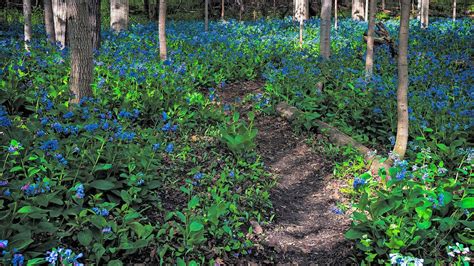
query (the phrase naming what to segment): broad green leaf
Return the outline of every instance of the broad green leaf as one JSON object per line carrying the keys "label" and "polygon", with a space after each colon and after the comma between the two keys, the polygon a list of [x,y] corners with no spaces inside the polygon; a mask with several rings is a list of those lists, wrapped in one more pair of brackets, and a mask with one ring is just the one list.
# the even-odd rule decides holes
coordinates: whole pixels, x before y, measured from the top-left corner
{"label": "broad green leaf", "polygon": [[474,208],[474,197],[467,197],[462,199],[460,204],[461,208],[468,209]]}
{"label": "broad green leaf", "polygon": [[115,184],[109,181],[105,180],[97,180],[90,183],[91,188],[92,187],[101,190],[110,190],[114,188],[115,186]]}
{"label": "broad green leaf", "polygon": [[203,229],[204,227],[202,223],[196,221],[192,221],[190,225],[189,229],[190,227],[190,232],[197,232]]}
{"label": "broad green leaf", "polygon": [[83,246],[87,247],[91,243],[93,238],[92,231],[88,229],[86,229],[78,233],[78,240]]}

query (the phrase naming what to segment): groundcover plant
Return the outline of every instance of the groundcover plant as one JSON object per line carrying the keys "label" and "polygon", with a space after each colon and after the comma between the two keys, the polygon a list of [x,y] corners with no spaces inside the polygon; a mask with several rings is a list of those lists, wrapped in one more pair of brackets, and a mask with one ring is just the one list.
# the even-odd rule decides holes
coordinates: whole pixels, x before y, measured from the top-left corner
{"label": "groundcover plant", "polygon": [[[368,23],[342,18],[331,32],[331,59],[321,59],[319,51],[321,21],[317,17],[305,21],[303,45],[298,42],[299,22],[289,18],[239,22],[231,19],[224,22],[211,21],[207,32],[202,21],[168,20],[166,26],[167,60],[160,60],[157,23],[132,22],[125,31],[102,30],[100,48],[93,53],[92,94],[73,104],[69,85],[71,69],[71,47],[48,41],[43,23],[33,23],[31,38],[25,50],[23,24],[4,22],[0,35],[0,263],[18,265],[50,264],[55,265],[107,264],[112,265],[133,262],[192,264],[234,262],[252,257],[258,241],[250,236],[256,228],[253,224],[267,225],[273,223],[271,191],[277,181],[268,172],[255,146],[254,112],[241,116],[233,106],[221,105],[219,97],[229,84],[249,80],[262,80],[264,91],[252,98],[252,110],[258,114],[273,115],[275,105],[284,100],[302,111],[294,126],[310,135],[319,130],[317,121],[327,122],[366,145],[373,147],[385,158],[395,143],[397,127],[397,56],[388,44],[376,45],[373,74],[369,79],[365,72],[365,44],[363,37]],[[422,29],[418,20],[410,20],[408,56],[409,69],[408,110],[410,127],[407,155],[402,159],[391,153],[393,163],[386,171],[368,172],[358,169],[343,176],[351,187],[345,190],[350,202],[337,211],[351,217],[352,223],[345,235],[359,250],[352,255],[358,262],[377,264],[440,264],[467,265],[474,241],[473,223],[474,193],[472,185],[474,107],[474,24],[472,19],[431,18],[429,27]],[[397,48],[400,19],[391,17],[384,23]]]}

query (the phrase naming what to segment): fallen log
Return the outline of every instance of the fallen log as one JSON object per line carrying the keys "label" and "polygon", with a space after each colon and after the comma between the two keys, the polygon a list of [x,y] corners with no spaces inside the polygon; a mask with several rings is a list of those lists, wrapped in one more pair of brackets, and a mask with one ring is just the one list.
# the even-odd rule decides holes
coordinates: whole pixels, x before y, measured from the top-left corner
{"label": "fallen log", "polygon": [[[371,171],[374,176],[378,174],[380,169],[384,168],[388,172],[391,163],[389,159],[381,163],[381,157],[376,155],[376,152],[362,144],[358,142],[346,134],[342,132],[336,128],[322,121],[315,121],[323,134],[327,136],[330,141],[339,146],[351,146],[357,150],[364,158],[367,162],[367,168]],[[291,122],[297,118],[302,112],[295,107],[290,105],[285,102],[281,102],[276,106],[276,110],[279,115],[284,118]]]}

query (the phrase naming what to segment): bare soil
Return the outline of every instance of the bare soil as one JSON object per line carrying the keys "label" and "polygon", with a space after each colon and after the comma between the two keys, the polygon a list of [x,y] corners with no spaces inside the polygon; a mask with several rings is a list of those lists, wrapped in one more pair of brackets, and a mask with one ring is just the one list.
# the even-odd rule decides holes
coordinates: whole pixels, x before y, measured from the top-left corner
{"label": "bare soil", "polygon": [[[255,124],[259,131],[257,138],[257,152],[262,158],[269,171],[279,181],[271,195],[275,214],[274,219],[269,226],[264,226],[262,233],[257,236],[259,242],[255,252],[241,263],[311,265],[343,265],[354,264],[349,258],[353,250],[351,243],[345,239],[343,235],[351,222],[346,215],[333,213],[333,209],[341,199],[339,188],[344,185],[343,181],[335,179],[332,175],[333,163],[325,159],[323,154],[318,154],[312,151],[304,136],[296,135],[287,121],[275,116],[266,116],[261,114],[257,116]],[[239,112],[244,113],[253,108],[251,104],[241,104],[240,99],[244,99],[247,94],[262,92],[262,82],[247,82],[229,84],[218,90],[219,98],[222,104],[233,104]]]}

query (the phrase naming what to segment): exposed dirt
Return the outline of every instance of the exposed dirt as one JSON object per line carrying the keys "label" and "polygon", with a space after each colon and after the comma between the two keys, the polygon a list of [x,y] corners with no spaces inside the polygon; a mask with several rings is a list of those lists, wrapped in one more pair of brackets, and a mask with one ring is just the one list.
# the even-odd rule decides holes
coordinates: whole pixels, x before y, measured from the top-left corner
{"label": "exposed dirt", "polygon": [[[273,189],[271,197],[275,213],[275,217],[270,226],[263,228],[263,233],[259,236],[260,244],[252,257],[247,258],[249,262],[254,262],[260,264],[297,264],[301,265],[316,264],[344,265],[351,264],[349,257],[352,251],[351,243],[344,239],[343,233],[348,229],[349,219],[344,215],[334,213],[333,209],[340,198],[339,187],[343,184],[331,175],[333,164],[324,159],[323,155],[314,153],[306,143],[304,137],[295,135],[289,123],[279,117],[259,115],[256,119],[255,124],[259,131],[257,139],[257,148],[269,170],[278,180],[277,186]],[[241,112],[246,112],[251,108],[251,104],[241,104],[239,99],[244,99],[247,94],[261,92],[262,83],[256,82],[245,82],[241,83],[230,84],[217,91],[222,104],[233,104]]]}

